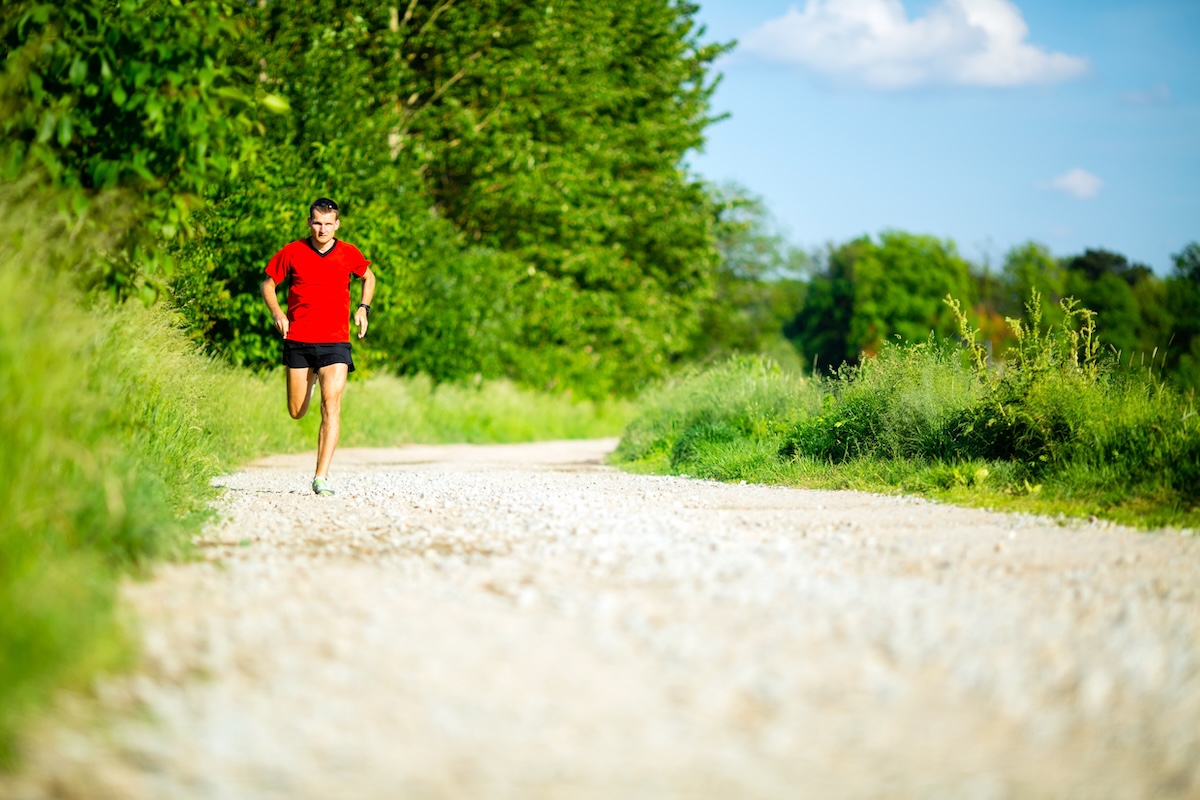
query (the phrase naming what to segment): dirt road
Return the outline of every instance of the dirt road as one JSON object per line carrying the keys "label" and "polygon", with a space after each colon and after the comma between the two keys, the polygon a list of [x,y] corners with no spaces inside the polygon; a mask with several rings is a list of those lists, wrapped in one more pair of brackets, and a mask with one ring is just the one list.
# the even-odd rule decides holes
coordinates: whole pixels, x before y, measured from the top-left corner
{"label": "dirt road", "polygon": [[270,458],[224,479],[223,519],[201,537],[207,562],[168,567],[125,592],[144,640],[144,663],[133,675],[103,684],[88,714],[100,709],[102,723],[54,725],[33,739],[26,773],[2,791],[18,798],[875,798],[1200,798],[1200,540],[1175,534],[1141,534],[1105,525],[1059,526],[1045,520],[954,508],[911,499],[626,475],[600,464],[612,441],[493,447],[422,447],[338,452],[334,499],[308,492],[312,456]]}

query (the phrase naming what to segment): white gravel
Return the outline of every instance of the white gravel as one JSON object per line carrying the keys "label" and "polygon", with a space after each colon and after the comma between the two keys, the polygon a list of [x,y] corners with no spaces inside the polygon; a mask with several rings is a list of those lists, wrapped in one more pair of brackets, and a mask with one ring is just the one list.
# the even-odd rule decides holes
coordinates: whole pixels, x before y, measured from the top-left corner
{"label": "white gravel", "polygon": [[1200,798],[1200,540],[1171,533],[1141,534],[1104,524],[1061,526],[1047,520],[948,507],[912,499],[622,474],[599,463],[614,441],[491,447],[426,447],[338,452],[334,498],[316,498],[308,489],[312,456],[270,458],[225,478],[220,520],[199,541],[207,561],[162,568],[153,580],[125,587],[145,648],[135,673],[103,683],[92,700],[69,704],[29,742],[26,770],[0,785],[0,794],[16,798],[824,798]]}

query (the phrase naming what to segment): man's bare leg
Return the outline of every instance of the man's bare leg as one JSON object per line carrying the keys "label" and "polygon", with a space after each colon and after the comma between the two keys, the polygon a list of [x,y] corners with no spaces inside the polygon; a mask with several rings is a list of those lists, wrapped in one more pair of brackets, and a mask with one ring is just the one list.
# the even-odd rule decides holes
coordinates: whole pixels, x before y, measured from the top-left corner
{"label": "man's bare leg", "polygon": [[319,431],[317,463],[315,477],[326,477],[340,436],[340,405],[348,374],[348,364],[338,363],[323,367],[318,372],[321,390],[321,409],[322,419]]}
{"label": "man's bare leg", "polygon": [[289,413],[293,419],[300,419],[305,416],[309,408],[313,387],[318,378],[317,371],[311,368],[288,368],[287,373],[287,403]]}

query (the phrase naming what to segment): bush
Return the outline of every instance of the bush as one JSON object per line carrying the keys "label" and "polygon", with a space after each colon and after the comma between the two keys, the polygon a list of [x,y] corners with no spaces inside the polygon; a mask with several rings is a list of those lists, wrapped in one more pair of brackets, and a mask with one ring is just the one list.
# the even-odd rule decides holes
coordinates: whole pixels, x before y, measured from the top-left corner
{"label": "bush", "polygon": [[797,423],[786,437],[781,453],[786,457],[804,456],[836,462],[858,457],[899,458],[931,458],[951,456],[956,447],[953,419],[977,397],[979,387],[968,369],[963,366],[959,352],[931,341],[917,346],[884,345],[879,355],[856,366],[845,366],[821,384],[825,394],[820,413]]}

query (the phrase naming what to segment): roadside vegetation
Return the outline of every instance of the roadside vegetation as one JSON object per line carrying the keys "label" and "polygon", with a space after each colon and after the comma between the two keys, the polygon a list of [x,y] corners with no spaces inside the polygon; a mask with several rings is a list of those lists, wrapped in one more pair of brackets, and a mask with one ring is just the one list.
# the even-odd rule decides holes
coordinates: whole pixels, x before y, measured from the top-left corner
{"label": "roadside vegetation", "polygon": [[1200,526],[1200,422],[1193,397],[1165,384],[1155,369],[1132,370],[1103,354],[1096,338],[1095,315],[1070,301],[1062,303],[1057,327],[1041,328],[1040,297],[1034,292],[1029,306],[1030,322],[1009,321],[1014,342],[1003,363],[991,363],[957,302],[947,299],[947,309],[961,330],[959,340],[931,338],[920,344],[883,344],[876,356],[822,378],[785,371],[766,359],[738,357],[710,369],[688,373],[645,395],[639,415],[626,430],[613,460],[626,468],[723,480],[911,493],[977,506],[1074,516],[1094,515],[1143,527],[1169,525],[1191,528]]}

